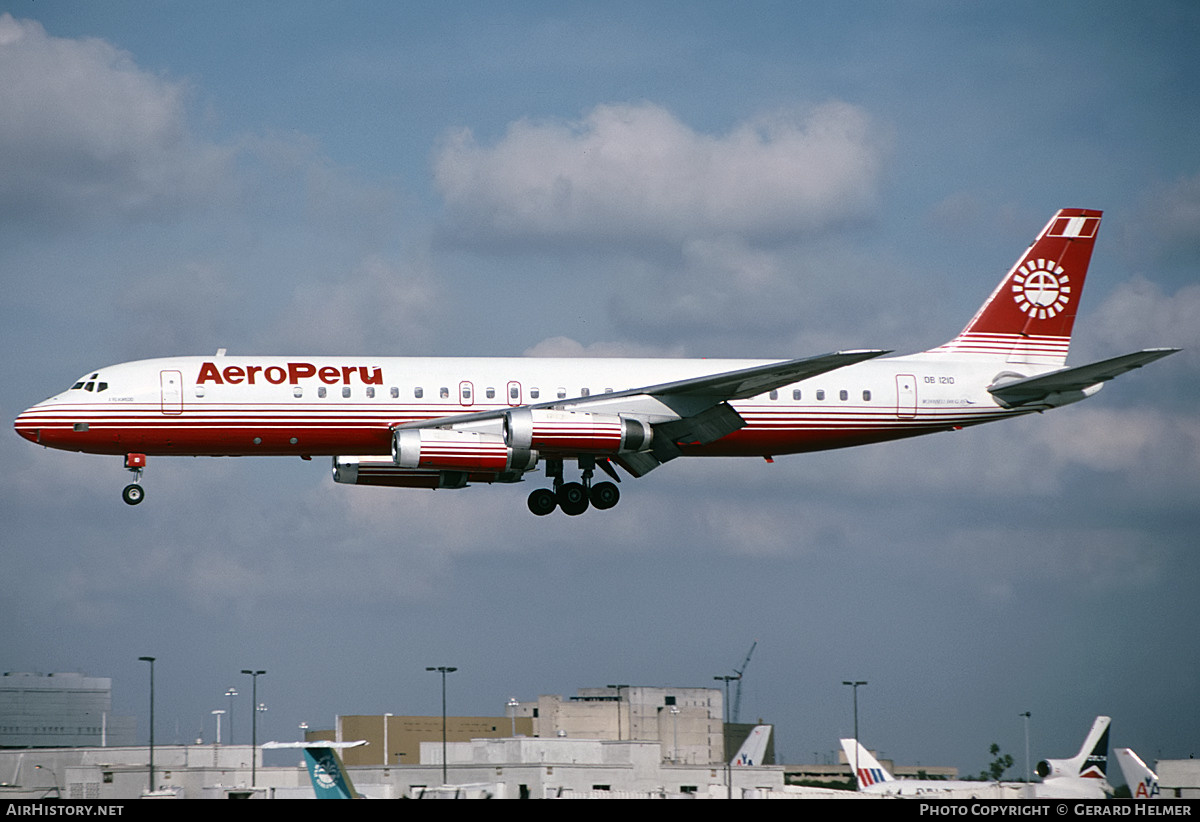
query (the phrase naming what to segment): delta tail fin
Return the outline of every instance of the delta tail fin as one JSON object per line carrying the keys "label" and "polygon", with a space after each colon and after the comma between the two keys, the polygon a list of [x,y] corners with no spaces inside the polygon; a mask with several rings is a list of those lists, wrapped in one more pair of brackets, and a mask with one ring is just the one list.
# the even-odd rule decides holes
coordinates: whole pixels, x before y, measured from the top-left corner
{"label": "delta tail fin", "polygon": [[852,739],[840,739],[841,743],[851,769],[855,771],[858,790],[865,790],[871,786],[882,783],[895,781],[894,777],[877,761],[873,755],[856,740]]}
{"label": "delta tail fin", "polygon": [[758,725],[753,728],[731,761],[732,766],[755,766],[764,764],[763,763],[773,725]]}
{"label": "delta tail fin", "polygon": [[1065,363],[1079,302],[1102,215],[1102,211],[1081,209],[1061,209],[1056,213],[959,335],[949,342],[927,353],[984,358],[1007,363],[1062,367]]}
{"label": "delta tail fin", "polygon": [[1108,742],[1111,719],[1106,716],[1097,716],[1078,754],[1071,759],[1048,759],[1040,761],[1036,768],[1037,775],[1045,779],[1065,777],[1106,780]]}
{"label": "delta tail fin", "polygon": [[1118,748],[1113,751],[1126,782],[1130,790],[1131,798],[1138,799],[1156,799],[1161,798],[1157,774],[1144,763],[1131,748]]}

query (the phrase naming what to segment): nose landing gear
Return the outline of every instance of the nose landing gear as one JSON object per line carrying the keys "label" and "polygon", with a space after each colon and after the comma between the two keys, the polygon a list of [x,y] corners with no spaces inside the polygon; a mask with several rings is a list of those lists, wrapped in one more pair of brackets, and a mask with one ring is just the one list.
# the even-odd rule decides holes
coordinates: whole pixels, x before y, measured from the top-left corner
{"label": "nose landing gear", "polygon": [[142,472],[146,465],[147,459],[145,454],[130,453],[125,456],[125,468],[134,474],[134,482],[126,486],[122,492],[122,498],[127,505],[136,505],[142,502],[145,497],[145,492],[140,484]]}

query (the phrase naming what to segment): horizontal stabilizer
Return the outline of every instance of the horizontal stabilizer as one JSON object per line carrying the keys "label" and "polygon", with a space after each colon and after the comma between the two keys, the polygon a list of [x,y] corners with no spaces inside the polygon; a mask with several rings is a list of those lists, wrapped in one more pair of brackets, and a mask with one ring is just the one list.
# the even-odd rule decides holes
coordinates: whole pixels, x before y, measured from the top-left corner
{"label": "horizontal stabilizer", "polygon": [[1086,365],[1058,370],[1043,375],[1001,383],[988,388],[989,392],[1003,405],[1010,407],[1036,403],[1052,395],[1070,392],[1079,392],[1176,352],[1181,349],[1171,348],[1149,349]]}

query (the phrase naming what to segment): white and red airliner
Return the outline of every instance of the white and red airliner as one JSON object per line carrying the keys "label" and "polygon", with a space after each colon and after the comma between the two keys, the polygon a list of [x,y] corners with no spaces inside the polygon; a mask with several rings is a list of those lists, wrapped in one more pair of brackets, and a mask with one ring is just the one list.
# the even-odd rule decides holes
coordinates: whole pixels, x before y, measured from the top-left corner
{"label": "white and red airliner", "polygon": [[[288,357],[209,356],[136,361],[91,371],[64,392],[23,411],[14,424],[19,435],[44,447],[123,456],[135,479],[122,493],[131,506],[145,497],[140,478],[148,456],[333,456],[333,478],[341,483],[418,488],[461,488],[470,483],[516,482],[543,463],[550,486],[532,491],[527,506],[540,516],[560,508],[569,515],[615,506],[620,495],[614,482],[591,482],[597,467],[619,482],[615,464],[636,478],[678,456],[773,456],[859,445],[961,428],[1073,403],[1098,391],[1103,382],[1178,350],[1158,347],[1079,367],[1065,367],[1075,314],[1101,218],[1099,210],[1063,209],[1054,216],[961,333],[942,346],[910,356],[886,357],[887,350],[850,350],[797,360]],[[582,481],[563,481],[564,462],[576,461]]]}

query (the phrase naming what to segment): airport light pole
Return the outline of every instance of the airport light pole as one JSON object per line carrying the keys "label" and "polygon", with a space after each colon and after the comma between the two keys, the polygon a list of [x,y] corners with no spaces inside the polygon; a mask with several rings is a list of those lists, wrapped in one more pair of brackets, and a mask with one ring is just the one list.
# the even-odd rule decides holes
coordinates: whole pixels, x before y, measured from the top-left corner
{"label": "airport light pole", "polygon": [[732,775],[730,761],[730,755],[726,732],[729,719],[729,682],[741,680],[741,674],[734,675],[722,675],[712,677],[717,681],[723,681],[725,685],[725,697],[723,707],[722,746],[726,777],[727,793],[727,798],[732,800]]}
{"label": "airport light pole", "polygon": [[252,754],[251,758],[252,766],[252,788],[256,786],[256,762],[257,740],[257,719],[258,705],[256,693],[257,681],[257,677],[266,673],[266,670],[255,670],[243,669],[240,673],[252,676]]}
{"label": "airport light pole", "polygon": [[238,692],[234,687],[230,687],[225,693],[225,696],[229,698],[229,729],[230,733],[229,738],[229,744],[234,745],[233,723],[234,717],[234,709],[233,698],[237,696]]}
{"label": "airport light pole", "polygon": [[[630,688],[629,684],[610,684],[606,687],[616,689],[617,712],[618,716],[617,731],[617,738],[619,742],[622,738],[621,719],[621,690]],[[631,723],[631,737],[632,735],[632,721]]]}
{"label": "airport light pole", "polygon": [[426,667],[426,672],[437,672],[441,674],[442,694],[442,767],[443,785],[447,784],[447,756],[446,727],[446,675],[459,670],[455,667],[447,666],[437,666],[435,667]]}
{"label": "airport light pole", "polygon": [[678,765],[678,717],[680,710],[677,705],[672,705],[669,709],[673,722],[673,750],[672,761]]}
{"label": "airport light pole", "polygon": [[869,683],[866,681],[843,681],[842,685],[851,686],[853,690],[853,705],[855,748],[855,757],[853,778],[857,787],[859,765],[858,746],[861,744],[859,740],[857,697],[857,691],[858,687]]}
{"label": "airport light pole", "polygon": [[389,757],[388,750],[388,720],[394,714],[386,713],[383,716],[383,764],[385,768],[388,766]]}
{"label": "airport light pole", "polygon": [[511,697],[506,704],[510,715],[511,723],[511,736],[515,738],[515,722],[516,712],[520,704],[515,697]]}
{"label": "airport light pole", "polygon": [[216,718],[216,745],[220,747],[221,741],[221,716],[225,714],[225,710],[221,709],[210,711]]}
{"label": "airport light pole", "polygon": [[1029,724],[1032,712],[1026,711],[1017,715],[1024,718],[1025,746],[1025,781],[1027,785],[1031,782],[1030,765],[1030,749]]}
{"label": "airport light pole", "polygon": [[138,661],[147,661],[150,665],[150,707],[149,750],[149,791],[154,792],[154,673],[154,663],[156,658],[151,656],[140,656]]}

